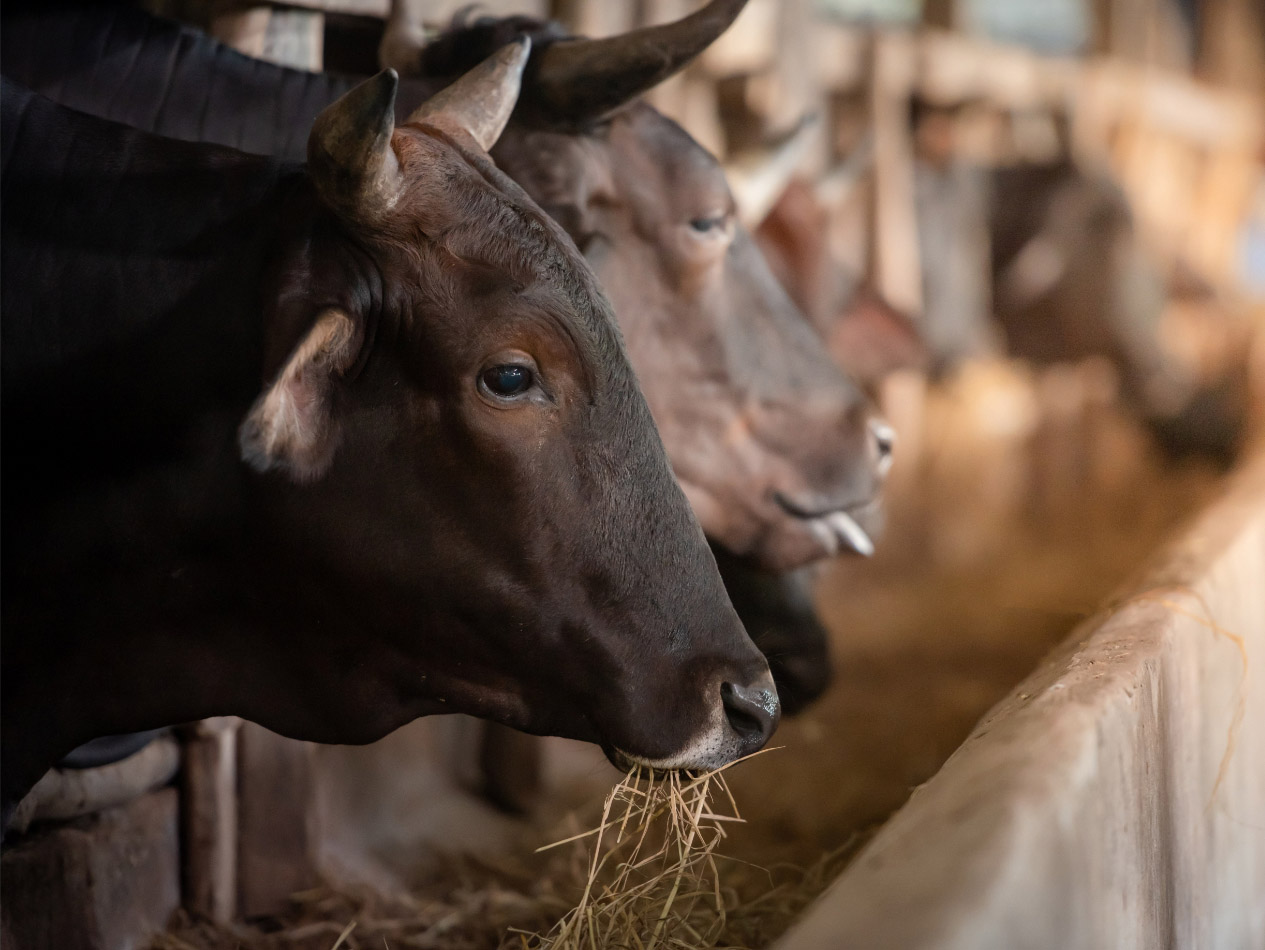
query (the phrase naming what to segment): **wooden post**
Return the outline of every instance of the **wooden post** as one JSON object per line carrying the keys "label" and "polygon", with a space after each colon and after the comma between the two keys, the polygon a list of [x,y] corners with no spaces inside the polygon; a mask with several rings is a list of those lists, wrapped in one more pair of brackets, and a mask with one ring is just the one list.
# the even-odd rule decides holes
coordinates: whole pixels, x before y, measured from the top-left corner
{"label": "wooden post", "polygon": [[1265,8],[1259,0],[1201,0],[1199,11],[1197,73],[1203,80],[1234,87],[1242,91],[1265,97]]}
{"label": "wooden post", "polygon": [[913,84],[913,38],[907,35],[893,33],[874,36],[870,104],[874,138],[874,173],[875,177],[873,230],[874,252],[871,256],[873,284],[891,305],[909,314],[920,314],[923,308],[917,220],[916,216],[912,146],[909,125],[909,105]]}
{"label": "wooden post", "polygon": [[201,721],[188,728],[185,741],[181,811],[183,850],[184,903],[187,909],[200,916],[222,923],[233,920],[237,907],[238,864],[237,735],[242,721],[234,717],[219,717]]}
{"label": "wooden post", "polygon": [[250,722],[244,722],[238,733],[238,793],[239,913],[245,918],[274,915],[285,908],[291,895],[319,884],[316,798],[314,774],[314,750],[312,744],[286,739]]}
{"label": "wooden post", "polygon": [[603,0],[599,4],[585,0],[552,0],[552,17],[567,27],[569,31],[578,36],[601,37],[628,31],[634,27],[636,11],[632,0]]}

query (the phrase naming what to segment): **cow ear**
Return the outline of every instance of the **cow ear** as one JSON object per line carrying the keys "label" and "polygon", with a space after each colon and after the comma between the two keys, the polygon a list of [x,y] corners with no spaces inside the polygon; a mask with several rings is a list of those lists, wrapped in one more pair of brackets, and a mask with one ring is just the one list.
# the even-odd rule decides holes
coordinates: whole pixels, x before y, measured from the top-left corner
{"label": "cow ear", "polygon": [[364,334],[359,323],[341,310],[325,310],[290,356],[278,375],[257,399],[239,429],[239,444],[243,460],[258,472],[281,470],[300,483],[318,478],[328,469],[338,445],[340,434],[334,411],[335,382],[356,363]]}

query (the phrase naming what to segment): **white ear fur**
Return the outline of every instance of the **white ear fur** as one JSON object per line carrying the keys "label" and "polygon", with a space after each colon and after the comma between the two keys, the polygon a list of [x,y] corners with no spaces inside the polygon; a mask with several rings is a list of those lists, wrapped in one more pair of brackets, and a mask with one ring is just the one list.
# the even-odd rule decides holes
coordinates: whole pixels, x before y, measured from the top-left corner
{"label": "white ear fur", "polygon": [[355,322],[341,310],[329,310],[322,313],[306,336],[298,345],[273,383],[257,399],[239,429],[239,444],[243,460],[257,471],[283,470],[298,482],[319,478],[328,468],[338,444],[339,434],[331,405],[335,377],[350,368],[357,356],[359,334]]}

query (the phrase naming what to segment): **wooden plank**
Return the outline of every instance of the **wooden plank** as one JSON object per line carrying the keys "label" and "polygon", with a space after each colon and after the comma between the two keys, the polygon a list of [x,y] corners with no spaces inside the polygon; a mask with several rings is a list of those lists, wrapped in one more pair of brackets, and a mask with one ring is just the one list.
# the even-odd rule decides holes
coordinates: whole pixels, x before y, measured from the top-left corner
{"label": "wooden plank", "polygon": [[216,16],[212,19],[209,32],[221,41],[247,55],[297,69],[321,71],[323,61],[324,14],[320,11],[304,9],[281,9],[261,5]]}
{"label": "wooden plank", "polygon": [[211,20],[208,32],[218,40],[246,55],[261,59],[271,16],[271,9],[266,6],[255,6],[247,9],[233,11],[216,16]]}
{"label": "wooden plank", "polygon": [[286,0],[286,6],[301,7],[324,12],[378,17],[384,19],[389,15],[391,0]]}

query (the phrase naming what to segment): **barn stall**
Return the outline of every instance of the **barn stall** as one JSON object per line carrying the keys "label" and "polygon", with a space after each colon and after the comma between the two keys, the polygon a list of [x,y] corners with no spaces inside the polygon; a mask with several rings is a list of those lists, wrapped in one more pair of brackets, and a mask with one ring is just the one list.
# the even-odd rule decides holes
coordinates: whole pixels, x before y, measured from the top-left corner
{"label": "barn stall", "polygon": [[[773,749],[730,771],[730,786],[746,824],[730,828],[719,867],[729,929],[707,946],[1253,946],[1265,929],[1252,895],[1265,889],[1260,694],[1248,673],[1265,628],[1261,589],[1265,497],[1260,444],[1263,366],[1259,272],[1246,263],[1261,232],[1261,99],[1227,86],[1238,80],[1177,57],[1182,25],[1162,3],[1150,8],[1150,44],[1138,49],[1124,10],[1109,4],[1095,57],[1047,57],[959,32],[857,26],[809,3],[752,3],[729,34],[653,100],[735,170],[814,109],[820,117],[795,157],[800,178],[822,203],[828,257],[910,319],[963,329],[942,348],[872,382],[900,443],[888,488],[889,526],[873,560],[835,560],[814,578],[814,602],[829,633],[835,682],[818,702],[781,726]],[[544,933],[579,895],[587,840],[537,857],[534,848],[584,831],[617,775],[593,749],[557,740],[513,740],[468,720],[424,720],[371,747],[320,747],[288,741],[232,719],[186,726],[111,767],[57,771],[22,805],[3,866],[5,943],[14,946],[140,946],[165,927],[158,946],[496,946],[510,926]],[[1112,352],[1007,355],[979,308],[1042,316],[1087,304],[1053,222],[999,270],[973,172],[1052,162],[1067,154],[1081,167],[1109,168],[1135,218],[1138,247],[1165,291],[1157,334],[1187,393],[1211,393],[1201,416],[1144,403]],[[372,52],[382,5],[192,12],[242,49],[315,68]],[[688,4],[576,3],[548,11],[595,35],[678,15]],[[1218,47],[1249,7],[1210,4],[1203,42]],[[922,13],[931,28],[965,24],[931,3]],[[831,344],[838,314],[805,306]]]}

